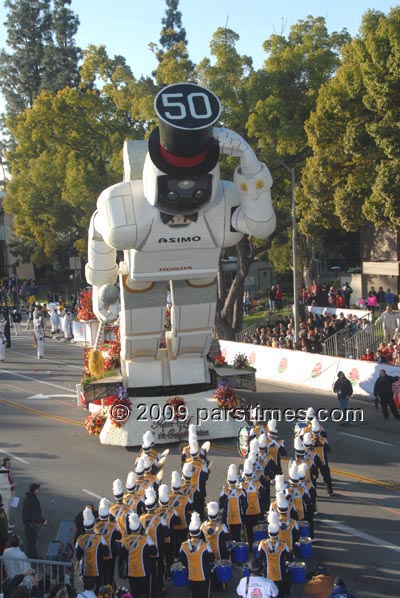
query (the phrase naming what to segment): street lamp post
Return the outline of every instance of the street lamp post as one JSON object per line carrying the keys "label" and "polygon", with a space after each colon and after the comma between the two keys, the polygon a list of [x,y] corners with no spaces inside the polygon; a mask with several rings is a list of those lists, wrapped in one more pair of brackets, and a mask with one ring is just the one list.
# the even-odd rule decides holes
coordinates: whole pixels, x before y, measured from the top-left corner
{"label": "street lamp post", "polygon": [[285,163],[281,162],[279,163],[287,169],[291,174],[291,199],[292,221],[292,247],[293,255],[292,253],[293,267],[293,308],[294,330],[294,344],[297,346],[299,339],[299,295],[297,269],[297,225],[296,214],[295,191],[296,180],[295,177],[295,168],[293,167],[289,168]]}

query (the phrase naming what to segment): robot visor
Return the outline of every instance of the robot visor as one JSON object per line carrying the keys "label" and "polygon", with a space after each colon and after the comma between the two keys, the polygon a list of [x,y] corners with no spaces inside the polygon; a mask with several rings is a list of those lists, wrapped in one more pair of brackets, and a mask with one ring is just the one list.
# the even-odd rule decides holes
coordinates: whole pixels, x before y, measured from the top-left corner
{"label": "robot visor", "polygon": [[174,178],[168,175],[157,176],[157,199],[156,206],[161,212],[172,215],[188,215],[196,213],[207,203],[210,201],[212,194],[212,184],[213,176],[209,174],[181,179]]}

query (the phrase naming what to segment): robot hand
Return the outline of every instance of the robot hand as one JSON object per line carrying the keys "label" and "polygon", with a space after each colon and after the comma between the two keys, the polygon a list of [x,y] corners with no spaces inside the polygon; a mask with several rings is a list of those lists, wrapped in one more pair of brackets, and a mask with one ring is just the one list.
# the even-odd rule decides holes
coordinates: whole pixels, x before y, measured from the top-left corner
{"label": "robot hand", "polygon": [[230,129],[224,128],[213,128],[213,136],[219,143],[221,153],[241,158],[241,170],[243,175],[253,175],[257,173],[261,170],[261,165],[257,157],[252,149],[246,141],[239,135]]}
{"label": "robot hand", "polygon": [[119,289],[113,285],[105,285],[101,286],[93,286],[93,297],[92,295],[93,311],[100,322],[110,323],[114,321],[118,318],[120,309],[119,302]]}

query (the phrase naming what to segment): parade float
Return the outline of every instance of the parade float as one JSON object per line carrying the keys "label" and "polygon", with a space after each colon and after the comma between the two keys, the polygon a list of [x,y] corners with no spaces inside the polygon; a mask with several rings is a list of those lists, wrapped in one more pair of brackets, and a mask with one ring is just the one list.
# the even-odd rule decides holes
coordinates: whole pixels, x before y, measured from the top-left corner
{"label": "parade float", "polygon": [[[221,249],[236,245],[245,234],[266,238],[274,231],[276,223],[270,192],[272,181],[269,171],[242,137],[228,129],[215,127],[221,112],[219,100],[211,91],[193,84],[183,83],[169,86],[160,91],[155,100],[155,110],[159,123],[147,141],[129,141],[124,143],[124,180],[102,192],[90,222],[86,279],[92,286],[92,309],[99,323],[93,347],[87,356],[88,379],[81,384],[82,399],[92,410],[103,411],[95,423],[87,422],[88,428],[99,433],[101,443],[128,446],[139,446],[144,431],[152,427],[157,443],[183,440],[190,422],[199,425],[199,438],[220,438],[236,436],[245,419],[236,388],[255,390],[255,372],[246,357],[240,356],[229,363],[209,359],[217,300],[217,277]],[[112,326],[119,322],[119,375],[104,378],[105,351],[103,337],[105,325]],[[232,181],[219,180],[219,159],[223,154],[241,159]],[[117,264],[117,251],[124,257]],[[165,318],[169,316],[170,326],[166,329]],[[171,300],[167,306],[167,292]]]}

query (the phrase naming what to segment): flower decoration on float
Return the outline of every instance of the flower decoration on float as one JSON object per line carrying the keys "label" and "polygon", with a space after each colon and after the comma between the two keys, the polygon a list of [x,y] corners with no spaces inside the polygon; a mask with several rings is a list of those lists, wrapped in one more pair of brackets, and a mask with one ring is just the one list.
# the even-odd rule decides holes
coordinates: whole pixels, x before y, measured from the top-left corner
{"label": "flower decoration on float", "polygon": [[99,435],[104,427],[107,417],[108,409],[103,409],[94,413],[90,413],[84,422],[86,430],[88,431],[89,435]]}
{"label": "flower decoration on float", "polygon": [[92,304],[92,289],[87,290],[82,290],[80,294],[78,310],[77,311],[77,319],[80,321],[97,321],[96,315],[94,314]]}
{"label": "flower decoration on float", "polygon": [[232,410],[240,406],[240,400],[236,397],[234,388],[228,383],[222,381],[217,387],[214,393],[214,397],[217,401],[219,407],[222,409]]}
{"label": "flower decoration on float", "polygon": [[214,366],[217,367],[223,367],[228,365],[223,355],[218,355],[214,357]]}
{"label": "flower decoration on float", "polygon": [[248,359],[246,355],[242,353],[239,353],[234,356],[232,364],[232,367],[236,369],[244,369],[254,371],[255,369],[250,364]]}
{"label": "flower decoration on float", "polygon": [[184,397],[177,396],[173,396],[175,397],[169,397],[166,401],[166,405],[170,405],[172,407],[174,414],[174,418],[178,420],[181,418],[186,417],[186,404],[183,398]]}

